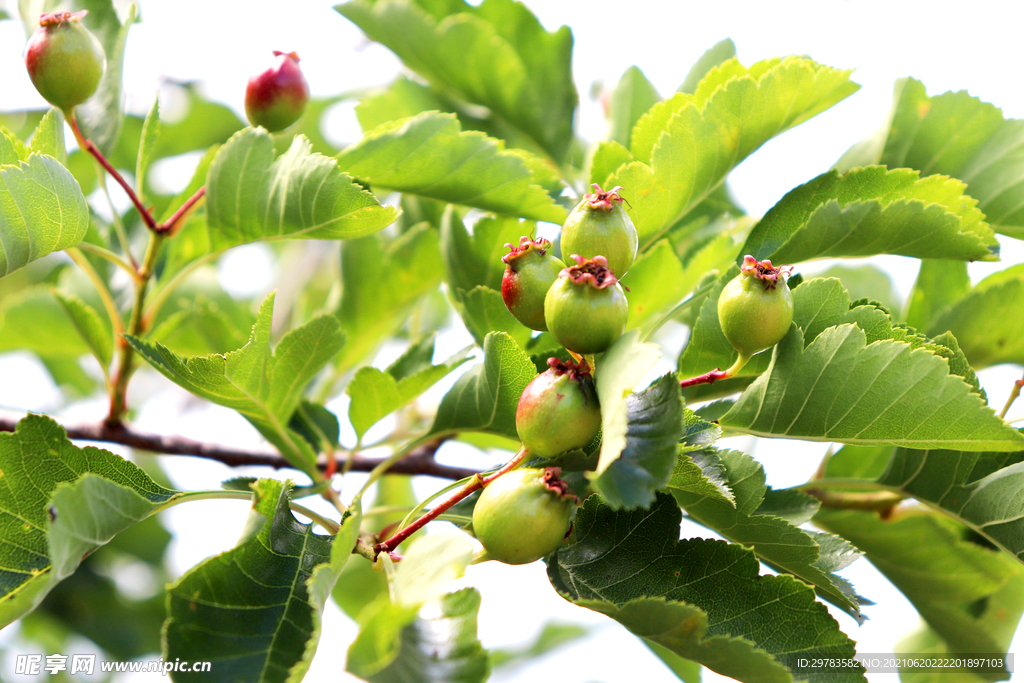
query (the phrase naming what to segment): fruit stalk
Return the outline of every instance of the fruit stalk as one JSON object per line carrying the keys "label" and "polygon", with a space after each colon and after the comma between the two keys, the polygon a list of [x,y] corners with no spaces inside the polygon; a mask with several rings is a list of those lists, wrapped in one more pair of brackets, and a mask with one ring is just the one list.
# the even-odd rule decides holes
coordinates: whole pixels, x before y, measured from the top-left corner
{"label": "fruit stalk", "polygon": [[529,457],[529,451],[525,448],[521,448],[514,457],[501,468],[492,474],[483,477],[478,474],[474,475],[462,488],[450,497],[423,515],[410,525],[402,529],[385,541],[374,546],[374,554],[390,553],[409,537],[431,521],[476,491],[482,488],[499,477],[514,469]]}
{"label": "fruit stalk", "polygon": [[78,126],[75,115],[71,114],[68,118],[68,122],[80,147],[94,157],[108,174],[122,187],[139,213],[142,220],[150,230],[157,231],[158,225],[149,210],[144,206],[134,190],[105,157],[92,141],[85,138]]}
{"label": "fruit stalk", "polygon": [[701,384],[712,384],[717,381],[732,378],[744,367],[751,357],[740,354],[734,364],[724,371],[717,368],[714,370],[691,378],[685,379],[680,381],[680,387],[685,388]]}

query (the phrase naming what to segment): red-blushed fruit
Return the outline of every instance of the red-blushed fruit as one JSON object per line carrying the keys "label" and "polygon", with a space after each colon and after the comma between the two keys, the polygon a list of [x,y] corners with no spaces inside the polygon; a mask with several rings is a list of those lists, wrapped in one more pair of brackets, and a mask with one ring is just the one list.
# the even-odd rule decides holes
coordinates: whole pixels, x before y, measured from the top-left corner
{"label": "red-blushed fruit", "polygon": [[512,250],[501,258],[506,265],[501,287],[502,297],[507,308],[517,320],[525,326],[538,331],[547,331],[544,315],[544,299],[548,290],[558,277],[559,273],[565,266],[563,262],[550,253],[551,241],[542,238],[537,240],[522,236],[518,248],[511,244],[504,245]]}
{"label": "red-blushed fruit", "polygon": [[82,18],[88,14],[87,9],[74,13],[66,11],[40,15],[39,26],[28,42],[25,54],[25,64],[31,80],[39,93],[51,104],[67,112],[88,99],[95,93],[104,73],[105,57],[102,46],[93,34],[81,24]]}
{"label": "red-blushed fruit", "polygon": [[557,358],[548,358],[549,369],[532,380],[522,393],[517,407],[516,418],[517,431],[522,444],[533,456],[553,457],[575,449],[583,449],[597,436],[601,425],[601,413],[589,366],[585,360],[578,365],[572,361],[561,361]]}
{"label": "red-blushed fruit", "polygon": [[721,328],[730,344],[744,356],[748,357],[775,345],[786,335],[793,319],[794,307],[791,292],[784,276],[791,266],[775,267],[767,260],[759,262],[752,256],[746,255],[739,275],[726,285],[718,299],[718,312]]}
{"label": "red-blushed fruit", "polygon": [[299,66],[299,56],[294,52],[286,53],[279,51],[273,51],[278,60],[274,66],[250,78],[247,85],[245,99],[245,108],[248,119],[253,126],[261,126],[271,132],[276,132],[284,129],[296,122],[302,116],[310,97],[309,86]]}
{"label": "red-blushed fruit", "polygon": [[607,261],[601,254],[587,260],[573,253],[576,264],[561,271],[559,278],[548,291],[545,298],[545,317],[549,330],[560,344],[566,348],[579,354],[591,354],[603,352],[624,332],[628,314],[628,303],[615,275],[607,266]]}
{"label": "red-blushed fruit", "polygon": [[564,224],[560,238],[562,254],[578,254],[588,259],[601,254],[608,260],[608,266],[621,279],[633,264],[638,248],[638,233],[622,204],[624,200],[618,193],[620,186],[606,192],[594,183],[594,193],[586,194],[583,199],[570,214]]}
{"label": "red-blushed fruit", "polygon": [[551,554],[563,540],[570,529],[572,513],[578,502],[566,483],[560,479],[561,468],[550,467],[543,469],[517,469],[500,476],[485,487],[474,508],[473,531],[490,558],[513,565],[530,563]]}

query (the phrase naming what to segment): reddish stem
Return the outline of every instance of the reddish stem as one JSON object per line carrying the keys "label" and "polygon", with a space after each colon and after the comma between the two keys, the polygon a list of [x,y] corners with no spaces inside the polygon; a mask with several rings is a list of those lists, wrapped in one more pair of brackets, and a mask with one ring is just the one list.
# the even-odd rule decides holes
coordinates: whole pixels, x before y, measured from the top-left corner
{"label": "reddish stem", "polygon": [[143,221],[150,230],[158,231],[159,226],[149,210],[144,207],[141,201],[132,188],[111,164],[107,161],[105,157],[92,141],[85,138],[77,124],[76,118],[73,113],[68,118],[68,122],[80,146],[94,157],[103,167],[118,183],[124,190],[138,211]]}
{"label": "reddish stem", "polygon": [[426,513],[414,522],[397,533],[387,540],[374,546],[375,555],[384,552],[390,553],[395,549],[405,540],[420,529],[459,502],[463,500],[476,491],[481,489],[499,477],[514,469],[528,458],[529,454],[527,448],[522,448],[508,463],[492,474],[485,477],[475,474],[467,484],[449,498]]}
{"label": "reddish stem", "polygon": [[195,205],[205,194],[205,186],[198,189],[167,221],[162,224],[158,225],[155,229],[159,231],[164,231],[171,232],[182,218],[188,214]]}
{"label": "reddish stem", "polygon": [[712,384],[716,381],[730,378],[732,375],[727,371],[723,371],[716,369],[698,376],[686,379],[680,381],[680,387],[683,388],[703,384]]}

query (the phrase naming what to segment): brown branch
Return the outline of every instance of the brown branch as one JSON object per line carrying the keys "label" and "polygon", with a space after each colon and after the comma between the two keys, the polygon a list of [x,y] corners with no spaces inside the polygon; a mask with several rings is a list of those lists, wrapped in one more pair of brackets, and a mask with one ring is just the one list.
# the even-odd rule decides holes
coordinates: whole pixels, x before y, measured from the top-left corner
{"label": "brown branch", "polygon": [[[269,451],[239,449],[175,436],[167,436],[141,432],[123,424],[98,423],[62,425],[71,440],[115,443],[164,455],[183,455],[211,459],[232,467],[249,465],[270,467],[276,469],[295,467],[279,455]],[[420,474],[455,480],[462,479],[476,474],[477,470],[444,465],[434,460],[434,453],[445,439],[436,439],[414,450],[405,458],[394,464],[387,472],[395,474]],[[371,471],[385,459],[353,455],[350,470],[359,471]],[[10,432],[15,430],[18,420],[7,416],[0,416],[0,432]],[[326,469],[327,464],[325,460],[318,465],[321,470]],[[344,457],[336,460],[339,466],[344,464]]]}

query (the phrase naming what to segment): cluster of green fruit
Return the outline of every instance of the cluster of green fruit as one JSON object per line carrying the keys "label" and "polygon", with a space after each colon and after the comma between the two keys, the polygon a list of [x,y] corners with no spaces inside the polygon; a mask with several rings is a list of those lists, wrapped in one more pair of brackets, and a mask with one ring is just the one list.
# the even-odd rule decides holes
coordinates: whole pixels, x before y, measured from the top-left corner
{"label": "cluster of green fruit", "polygon": [[[512,251],[503,257],[506,267],[502,283],[502,296],[512,316],[531,329],[550,332],[578,361],[549,358],[549,369],[534,379],[524,390],[517,407],[516,422],[519,439],[532,456],[551,458],[589,446],[600,433],[601,412],[588,361],[580,357],[603,352],[625,331],[629,307],[618,278],[632,266],[638,247],[638,234],[624,208],[618,187],[606,192],[594,184],[594,193],[586,195],[566,220],[561,233],[562,253],[571,254],[575,264],[568,267],[551,253],[551,241],[522,236],[519,246],[507,245]],[[541,470],[526,468],[507,473],[487,485],[474,510],[473,527],[489,557],[511,564],[529,563],[553,552],[569,530],[577,500],[554,467]]]}
{"label": "cluster of green fruit", "polygon": [[503,257],[506,267],[502,282],[502,295],[507,308],[518,321],[531,329],[550,332],[561,345],[576,354],[585,355],[603,352],[624,332],[628,314],[628,302],[618,281],[632,265],[639,245],[637,231],[623,207],[618,187],[606,192],[594,184],[595,193],[587,194],[567,218],[561,233],[562,254],[570,254],[575,264],[568,267],[551,253],[551,241],[521,237],[520,246],[507,245],[512,251]]}
{"label": "cluster of green fruit", "polygon": [[[593,445],[601,430],[601,413],[592,373],[593,355],[606,351],[625,331],[629,305],[618,281],[635,262],[639,236],[624,208],[618,187],[605,192],[596,184],[570,214],[561,231],[561,250],[576,262],[568,267],[551,253],[551,241],[524,237],[502,259],[506,266],[502,282],[502,298],[512,315],[531,330],[548,331],[576,360],[548,359],[549,369],[526,386],[517,406],[516,423],[519,438],[530,456],[552,458]],[[553,552],[568,532],[578,502],[555,466],[542,469],[520,468],[488,482],[473,512],[474,532],[491,558],[512,564],[530,563]],[[44,14],[27,47],[24,62],[39,94],[71,118],[75,107],[94,95],[106,69],[102,45],[81,23],[88,11]],[[723,334],[740,353],[736,366],[725,372],[708,373],[712,380],[726,377],[753,355],[776,344],[789,329],[794,307],[781,269],[747,255],[739,276],[727,285],[718,302]],[[275,52],[277,64],[249,80],[245,97],[245,111],[251,123],[276,133],[299,120],[311,95],[296,53]]]}
{"label": "cluster of green fruit", "polygon": [[[74,108],[94,95],[105,72],[105,54],[102,46],[93,34],[80,23],[89,10],[73,13],[66,11],[40,15],[39,26],[29,41],[25,53],[25,62],[30,78],[37,90],[49,103],[70,115]],[[245,111],[253,126],[262,126],[271,132],[280,131],[296,122],[302,116],[310,97],[309,86],[299,67],[298,54],[275,51],[276,64],[249,79],[245,95]]]}

